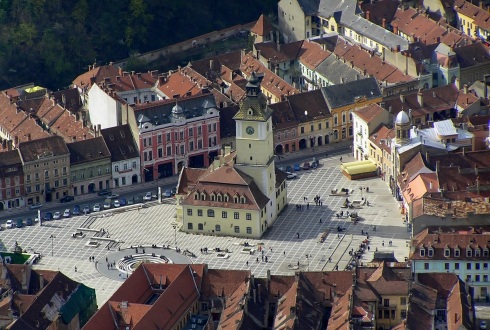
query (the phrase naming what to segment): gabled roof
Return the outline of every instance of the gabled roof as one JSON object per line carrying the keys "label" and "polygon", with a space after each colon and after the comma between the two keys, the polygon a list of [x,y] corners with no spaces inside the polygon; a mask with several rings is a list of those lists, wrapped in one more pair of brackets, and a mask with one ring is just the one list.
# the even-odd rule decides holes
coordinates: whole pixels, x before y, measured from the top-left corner
{"label": "gabled roof", "polygon": [[464,0],[456,0],[454,4],[454,9],[459,13],[470,18],[474,19],[474,24],[484,30],[490,30],[490,14],[484,9]]}
{"label": "gabled roof", "polygon": [[331,52],[324,50],[322,46],[315,42],[311,42],[307,39],[307,40],[303,41],[299,55],[298,59],[300,63],[301,63],[308,68],[314,71],[322,61],[323,62],[326,58],[330,56]]}
{"label": "gabled roof", "polygon": [[77,86],[78,88],[82,88],[93,85],[91,83],[98,83],[102,81],[108,77],[115,77],[119,75],[120,69],[116,67],[111,64],[107,65],[96,67],[89,66],[89,71],[86,72],[80,75],[73,81],[73,85]]}
{"label": "gabled roof", "polygon": [[318,10],[320,4],[320,0],[296,0],[303,11],[304,15],[310,16],[315,14],[319,11]]}
{"label": "gabled roof", "polygon": [[391,140],[396,137],[395,136],[395,132],[394,128],[386,126],[382,124],[377,128],[379,129],[375,129],[373,134],[369,137],[369,139],[373,144],[382,149],[389,154],[391,154]]}
{"label": "gabled roof", "polygon": [[101,130],[101,134],[104,139],[111,156],[111,161],[114,162],[120,161],[128,159],[138,158],[140,157],[137,145],[134,140],[131,130],[128,124],[124,124],[126,125],[117,126]]}
{"label": "gabled roof", "polygon": [[381,92],[375,78],[369,78],[350,82],[344,84],[322,87],[321,90],[326,100],[330,110],[351,104],[355,104],[359,98],[364,98],[368,100],[382,97],[381,96]]}
{"label": "gabled roof", "polygon": [[301,40],[285,44],[281,44],[270,42],[257,43],[253,45],[256,50],[260,51],[261,56],[275,64],[290,61],[297,60],[304,42],[305,41]]}
{"label": "gabled roof", "polygon": [[484,64],[488,64],[490,61],[490,52],[489,48],[480,42],[475,43],[455,48],[454,49],[454,53],[456,54],[459,64],[462,69],[470,67]]}
{"label": "gabled roof", "polygon": [[71,166],[104,159],[107,159],[111,157],[109,150],[102,136],[101,136],[88,140],[84,140],[70,143],[66,144],[70,153],[70,164]]}
{"label": "gabled roof", "polygon": [[[289,96],[287,99],[295,116],[298,121],[303,122],[308,122],[315,119],[328,118],[332,117],[328,104],[321,90],[315,90],[311,91]],[[307,112],[305,115],[305,111]]]}
{"label": "gabled roof", "polygon": [[187,75],[187,71],[181,72],[181,69],[159,78],[155,86],[158,90],[162,92],[168,98],[176,98],[184,96],[189,96],[196,95],[201,93],[201,89],[199,86],[196,78],[192,79],[191,77]]}
{"label": "gabled roof", "polygon": [[69,155],[69,151],[62,137],[56,136],[46,138],[24,142],[19,143],[19,151],[23,164],[26,164],[27,162],[36,161],[45,157],[53,157],[65,155]]}
{"label": "gabled roof", "polygon": [[366,123],[368,123],[375,118],[383,113],[387,111],[383,108],[377,104],[369,104],[371,105],[366,105],[366,106],[356,110],[355,111],[354,113],[362,120]]}
{"label": "gabled roof", "polygon": [[250,32],[257,35],[262,36],[268,36],[273,29],[272,25],[268,17],[263,14],[261,14],[261,15],[255,24],[251,29]]}

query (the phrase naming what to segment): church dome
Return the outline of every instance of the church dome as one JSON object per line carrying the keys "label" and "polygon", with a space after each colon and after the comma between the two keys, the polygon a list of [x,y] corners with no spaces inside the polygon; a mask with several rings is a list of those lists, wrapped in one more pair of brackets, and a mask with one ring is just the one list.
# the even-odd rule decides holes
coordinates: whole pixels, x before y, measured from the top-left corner
{"label": "church dome", "polygon": [[410,119],[408,114],[404,111],[402,110],[397,114],[395,124],[401,125],[405,125],[410,123]]}

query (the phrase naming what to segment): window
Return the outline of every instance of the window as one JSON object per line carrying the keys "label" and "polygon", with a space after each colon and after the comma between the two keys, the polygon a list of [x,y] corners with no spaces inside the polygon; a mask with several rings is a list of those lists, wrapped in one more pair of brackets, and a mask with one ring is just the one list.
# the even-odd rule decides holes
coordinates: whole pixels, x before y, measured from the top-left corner
{"label": "window", "polygon": [[389,307],[389,299],[384,299],[384,303],[383,301],[384,307]]}
{"label": "window", "polygon": [[320,123],[318,123],[318,130],[321,130],[322,128],[322,124]]}
{"label": "window", "polygon": [[429,248],[428,251],[428,255],[429,257],[433,257],[434,253],[434,252],[433,248]]}
{"label": "window", "polygon": [[187,209],[187,214],[188,216],[192,216],[192,209]]}
{"label": "window", "polygon": [[222,218],[227,218],[227,212],[226,211],[222,211]]}
{"label": "window", "polygon": [[460,257],[460,250],[459,249],[455,249],[454,254],[455,257]]}
{"label": "window", "polygon": [[234,219],[239,219],[239,212],[234,212]]}
{"label": "window", "polygon": [[475,248],[474,255],[476,257],[480,257],[480,250],[477,246],[477,248]]}
{"label": "window", "polygon": [[446,248],[444,251],[444,256],[446,257],[450,257],[450,249]]}
{"label": "window", "polygon": [[425,250],[426,249],[422,248],[420,250],[420,256],[423,257],[425,256]]}
{"label": "window", "polygon": [[472,264],[469,262],[466,263],[466,268],[467,270],[471,270],[472,268]]}
{"label": "window", "polygon": [[202,133],[202,127],[200,126],[198,126],[198,135],[201,135]]}
{"label": "window", "polygon": [[193,230],[193,224],[192,223],[188,223],[188,227],[187,225],[188,229],[189,230]]}
{"label": "window", "polygon": [[203,225],[204,224],[200,223],[198,225],[198,230],[203,230]]}
{"label": "window", "polygon": [[246,232],[247,230],[247,234],[252,234],[252,227],[247,227]]}
{"label": "window", "polygon": [[157,143],[160,144],[162,143],[162,135],[160,134],[158,135],[157,136]]}
{"label": "window", "polygon": [[158,158],[163,158],[163,149],[162,148],[158,148]]}
{"label": "window", "polygon": [[460,267],[459,263],[455,263],[455,270],[459,270],[460,268]]}
{"label": "window", "polygon": [[400,300],[400,304],[402,305],[406,305],[406,297],[401,297]]}
{"label": "window", "polygon": [[485,248],[483,251],[483,255],[484,257],[488,257],[489,256],[489,252],[488,248]]}
{"label": "window", "polygon": [[246,213],[246,220],[252,220],[252,218],[251,213]]}
{"label": "window", "polygon": [[476,270],[480,270],[480,263],[475,263],[475,268]]}
{"label": "window", "polygon": [[488,269],[488,263],[483,263],[483,269],[486,270]]}
{"label": "window", "polygon": [[216,224],[218,225],[215,225],[215,230],[216,232],[220,232],[221,230],[221,229],[220,225]]}
{"label": "window", "polygon": [[472,257],[472,250],[471,249],[467,249],[466,252],[466,256],[468,257]]}
{"label": "window", "polygon": [[214,217],[214,210],[208,210],[207,212],[207,216],[210,217]]}
{"label": "window", "polygon": [[480,275],[475,275],[475,282],[480,282]]}
{"label": "window", "polygon": [[429,270],[429,263],[424,263],[424,268],[425,270]]}
{"label": "window", "polygon": [[58,176],[59,174],[59,170],[58,169],[54,169],[54,176]]}
{"label": "window", "polygon": [[407,313],[407,311],[405,310],[401,310],[400,315],[402,319],[406,319]]}
{"label": "window", "polygon": [[304,127],[301,127],[300,130],[301,134],[304,134]]}
{"label": "window", "polygon": [[203,211],[199,209],[198,212],[198,216],[202,216],[203,215]]}
{"label": "window", "polygon": [[240,227],[239,226],[235,226],[234,228],[234,232],[236,233],[240,233]]}
{"label": "window", "polygon": [[450,268],[450,264],[449,263],[445,263],[445,270],[449,270]]}

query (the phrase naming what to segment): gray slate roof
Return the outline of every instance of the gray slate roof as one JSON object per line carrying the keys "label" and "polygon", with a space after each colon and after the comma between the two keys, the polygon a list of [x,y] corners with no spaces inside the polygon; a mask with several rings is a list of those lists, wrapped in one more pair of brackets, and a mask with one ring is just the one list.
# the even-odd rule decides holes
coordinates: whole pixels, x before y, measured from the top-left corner
{"label": "gray slate roof", "polygon": [[46,157],[54,157],[64,155],[68,155],[69,151],[63,138],[59,136],[52,136],[47,138],[23,142],[19,143],[19,152],[21,156],[23,163],[24,164],[31,161],[36,161],[39,159]]}
{"label": "gray slate roof", "polygon": [[327,79],[335,85],[356,80],[362,75],[355,69],[350,66],[339,59],[333,54],[326,59],[317,67],[315,71],[320,75]]}
{"label": "gray slate roof", "polygon": [[102,129],[101,133],[111,154],[111,158],[112,162],[122,161],[123,160],[135,158],[139,158],[139,152],[130,128],[126,123],[125,125]]}
{"label": "gray slate roof", "polygon": [[318,11],[320,0],[298,0],[298,2],[303,11],[305,15],[315,15]]}
{"label": "gray slate roof", "polygon": [[182,113],[184,117],[188,119],[201,116],[205,114],[209,105],[215,103],[214,97],[212,93],[209,93],[196,96],[178,99],[153,102],[146,104],[135,105],[134,110],[136,119],[139,123],[150,122],[154,125],[158,125],[170,123],[172,118],[172,109],[177,105],[182,108],[183,112]]}
{"label": "gray slate roof", "polygon": [[73,142],[66,145],[70,152],[70,165],[80,164],[107,158],[110,158],[110,153],[104,140],[103,137],[99,136],[92,139]]}
{"label": "gray slate roof", "polygon": [[329,86],[320,88],[331,110],[342,106],[355,103],[357,97],[361,97],[365,96],[368,100],[370,99],[377,98],[382,96],[379,86],[374,77],[349,82],[342,84]]}

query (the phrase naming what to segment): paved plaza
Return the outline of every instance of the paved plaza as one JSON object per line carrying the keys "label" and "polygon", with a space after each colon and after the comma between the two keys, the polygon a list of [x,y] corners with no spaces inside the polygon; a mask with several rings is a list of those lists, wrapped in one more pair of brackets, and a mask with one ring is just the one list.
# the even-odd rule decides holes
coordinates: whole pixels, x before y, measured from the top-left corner
{"label": "paved plaza", "polygon": [[[188,234],[174,230],[175,211],[173,201],[167,201],[158,206],[154,201],[151,207],[110,213],[106,216],[77,217],[47,222],[41,226],[25,227],[21,229],[11,229],[1,232],[2,250],[11,250],[16,242],[29,252],[35,251],[42,253],[43,257],[35,267],[61,271],[72,278],[96,289],[99,306],[108,299],[127,276],[117,268],[126,269],[139,262],[153,258],[180,263],[207,263],[210,268],[249,269],[257,276],[265,276],[268,269],[274,274],[292,274],[297,270],[311,271],[332,270],[337,266],[340,271],[346,268],[350,261],[349,250],[356,249],[366,237],[362,232],[368,232],[370,237],[370,251],[363,255],[361,262],[371,261],[374,251],[394,251],[396,258],[402,262],[408,255],[407,241],[409,234],[400,214],[398,204],[391,195],[387,184],[379,178],[350,181],[341,174],[339,156],[320,159],[320,167],[315,170],[298,172],[298,178],[288,182],[289,205],[262,239],[256,240],[240,238]],[[356,224],[346,216],[338,218],[335,214],[348,210],[342,208],[346,196],[329,196],[331,189],[350,189],[354,193],[348,196],[350,201],[366,198],[370,205],[356,210],[362,219]],[[256,249],[260,245],[263,252],[241,253],[244,241]],[[98,246],[86,246],[92,236],[97,236]],[[81,227],[89,229],[83,231],[84,237],[72,237]],[[218,258],[215,248],[225,251],[227,258]],[[323,206],[316,206],[313,197],[320,195]],[[353,161],[352,157],[343,154],[343,161]],[[369,187],[369,192],[361,191],[359,187]],[[342,233],[337,232],[338,226],[346,228]],[[303,204],[303,210],[297,210],[296,204]],[[175,252],[175,241],[181,253]],[[202,248],[207,248],[209,253],[201,253]],[[319,242],[322,234],[325,238],[323,243]]]}

